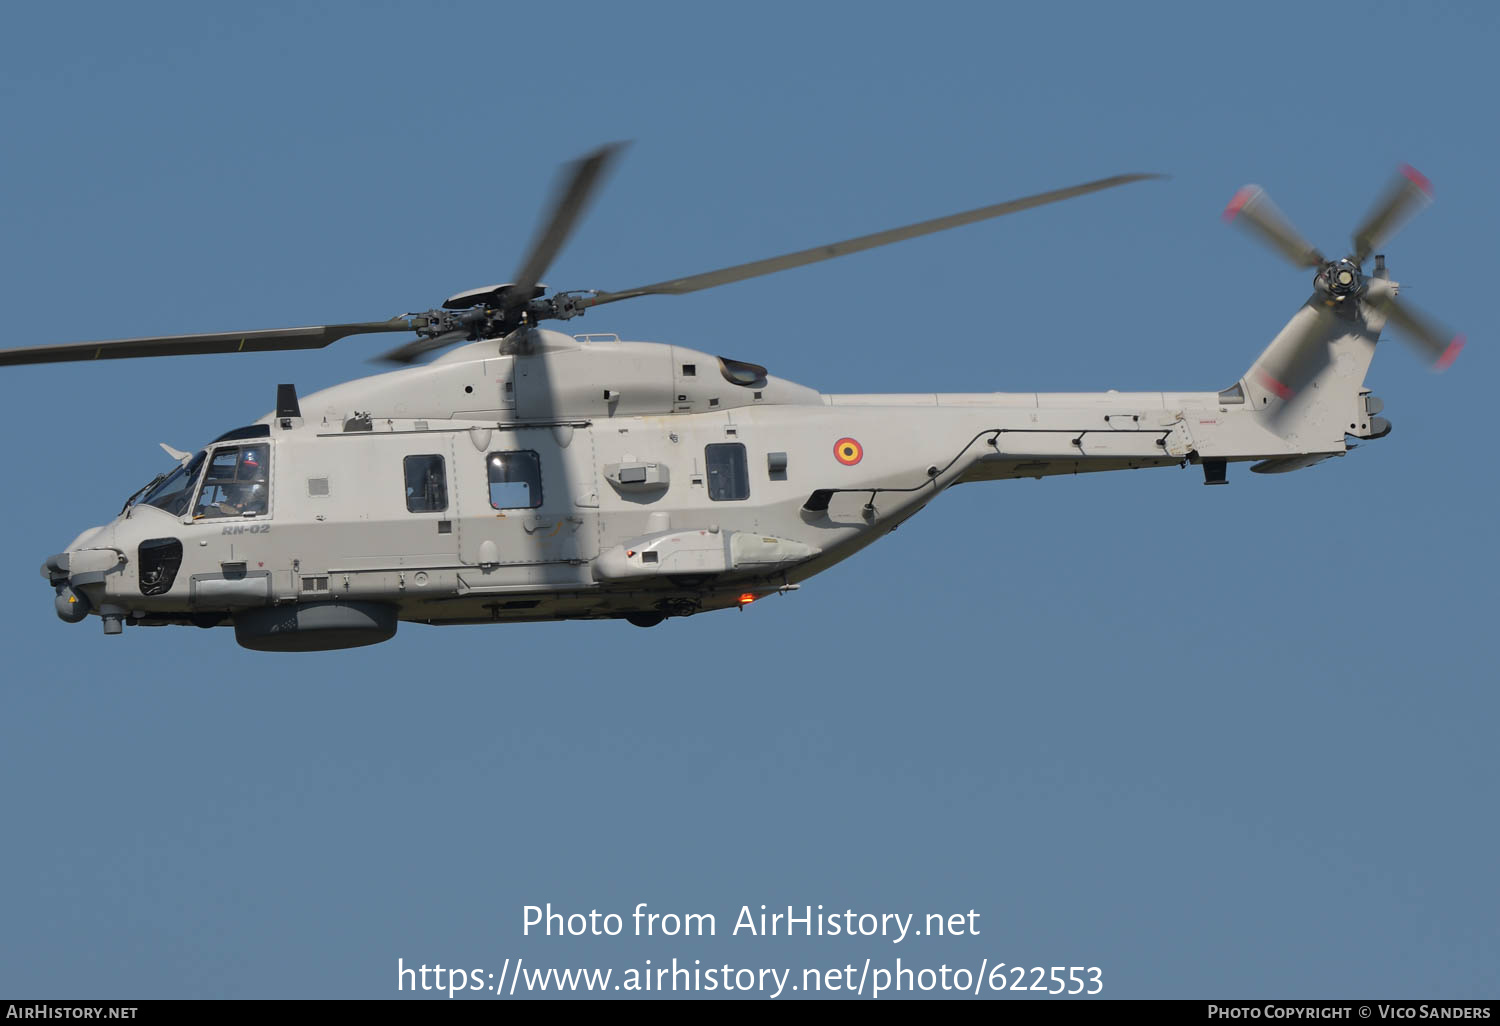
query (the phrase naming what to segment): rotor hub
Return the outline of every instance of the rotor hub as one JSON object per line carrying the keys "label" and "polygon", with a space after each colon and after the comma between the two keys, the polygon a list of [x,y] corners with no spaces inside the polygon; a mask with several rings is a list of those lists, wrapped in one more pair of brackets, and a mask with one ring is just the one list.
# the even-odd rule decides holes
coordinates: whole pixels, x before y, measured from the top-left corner
{"label": "rotor hub", "polygon": [[1364,277],[1358,265],[1347,258],[1334,262],[1330,262],[1321,269],[1315,279],[1315,286],[1336,299],[1340,300],[1362,293],[1364,285]]}

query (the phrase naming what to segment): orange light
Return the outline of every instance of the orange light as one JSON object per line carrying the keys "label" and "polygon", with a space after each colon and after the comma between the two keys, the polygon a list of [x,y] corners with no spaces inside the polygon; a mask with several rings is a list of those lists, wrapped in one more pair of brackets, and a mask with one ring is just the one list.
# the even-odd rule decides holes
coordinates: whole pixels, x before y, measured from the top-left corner
{"label": "orange light", "polygon": [[756,600],[757,596],[752,593],[747,593],[740,594],[738,600],[741,605],[746,605]]}

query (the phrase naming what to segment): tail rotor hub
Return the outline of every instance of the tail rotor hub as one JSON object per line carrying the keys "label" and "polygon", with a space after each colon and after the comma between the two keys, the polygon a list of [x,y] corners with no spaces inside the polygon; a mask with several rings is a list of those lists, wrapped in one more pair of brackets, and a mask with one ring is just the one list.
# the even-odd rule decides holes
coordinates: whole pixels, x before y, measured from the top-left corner
{"label": "tail rotor hub", "polygon": [[[1402,165],[1386,190],[1353,233],[1353,247],[1345,259],[1329,260],[1300,234],[1258,186],[1246,186],[1237,192],[1224,212],[1224,219],[1244,226],[1295,267],[1315,270],[1314,288],[1325,299],[1318,304],[1321,313],[1338,313],[1373,325],[1376,336],[1387,322],[1423,354],[1437,371],[1449,367],[1464,345],[1464,336],[1452,333],[1398,296],[1395,283],[1390,283],[1381,249],[1409,217],[1432,200],[1432,183],[1409,165]],[[1379,283],[1372,289],[1361,268],[1372,255],[1375,261],[1372,279]],[[1271,372],[1270,377],[1280,385],[1280,376]],[[1314,325],[1308,339],[1318,336]]]}
{"label": "tail rotor hub", "polygon": [[1347,259],[1331,262],[1321,269],[1315,280],[1316,287],[1338,300],[1362,293],[1364,285],[1364,277],[1358,265]]}

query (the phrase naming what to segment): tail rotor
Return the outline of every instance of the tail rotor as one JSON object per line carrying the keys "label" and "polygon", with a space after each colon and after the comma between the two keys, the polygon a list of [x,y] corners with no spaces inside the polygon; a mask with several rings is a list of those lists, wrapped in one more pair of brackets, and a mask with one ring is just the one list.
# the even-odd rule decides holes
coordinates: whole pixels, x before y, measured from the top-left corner
{"label": "tail rotor", "polygon": [[[1385,278],[1384,256],[1374,252],[1390,240],[1411,216],[1432,201],[1432,187],[1428,179],[1409,165],[1402,165],[1390,184],[1355,231],[1350,256],[1332,261],[1306,241],[1260,186],[1247,186],[1238,191],[1224,212],[1224,220],[1243,227],[1295,267],[1316,270],[1314,285],[1319,298],[1320,316],[1307,318],[1298,338],[1279,348],[1274,358],[1258,362],[1254,372],[1263,386],[1283,400],[1291,400],[1317,354],[1310,351],[1327,335],[1327,314],[1389,324],[1437,371],[1445,370],[1457,357],[1466,340],[1399,297],[1399,286]],[[1375,274],[1366,277],[1362,266],[1372,254],[1376,259]]]}

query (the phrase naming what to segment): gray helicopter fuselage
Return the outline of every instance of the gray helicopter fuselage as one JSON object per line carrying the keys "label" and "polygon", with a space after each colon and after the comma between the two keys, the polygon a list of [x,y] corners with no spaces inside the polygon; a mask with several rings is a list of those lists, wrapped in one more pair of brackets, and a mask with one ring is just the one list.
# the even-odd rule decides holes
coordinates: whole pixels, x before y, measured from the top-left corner
{"label": "gray helicopter fuselage", "polygon": [[676,346],[539,329],[625,299],[695,293],[1161,176],[1120,174],[793,252],[621,290],[549,290],[541,281],[622,144],[606,144],[564,168],[551,206],[511,283],[461,291],[436,308],[377,321],[40,345],[0,350],[0,365],[320,348],[352,334],[412,333],[381,359],[404,364],[468,340],[430,363],[338,385],[298,400],[293,386],[280,386],[274,413],[222,436],[196,455],[164,447],[180,464],[133,494],[114,522],[86,532],[42,564],[60,619],[73,624],[98,614],[108,635],[131,625],[233,625],[240,645],[277,652],[339,648],[387,640],[402,620],[435,624],[622,617],[642,627],[788,590],[888,533],[945,489],[959,483],[1198,463],[1206,484],[1226,484],[1229,463],[1257,460],[1251,471],[1275,474],[1312,466],[1392,429],[1363,382],[1387,319],[1441,370],[1452,363],[1465,342],[1400,298],[1379,250],[1406,218],[1431,200],[1431,182],[1406,164],[1354,233],[1351,256],[1331,262],[1301,236],[1258,185],[1237,191],[1223,215],[1250,230],[1296,267],[1314,271],[1313,294],[1233,385],[1217,392],[828,395],[769,375],[763,367]]}
{"label": "gray helicopter fuselage", "polygon": [[[625,616],[639,623],[737,605],[792,587],[880,538],[955,483],[1223,460],[1313,461],[1344,451],[1344,434],[1369,435],[1362,378],[1380,326],[1358,325],[1331,341],[1329,400],[1303,409],[1294,425],[1275,422],[1252,374],[1226,392],[830,395],[685,347],[531,330],[524,348],[506,352],[493,341],[471,343],[429,364],[344,383],[308,396],[205,449],[179,501],[139,500],[112,523],[86,533],[46,565],[64,620],[98,612],[112,633],[123,624],[235,624],[242,645],[281,650],[340,647],[385,639],[400,620],[440,624]],[[236,476],[260,487],[248,505],[230,495]]]}

